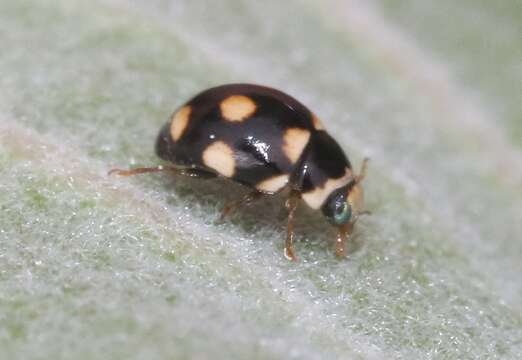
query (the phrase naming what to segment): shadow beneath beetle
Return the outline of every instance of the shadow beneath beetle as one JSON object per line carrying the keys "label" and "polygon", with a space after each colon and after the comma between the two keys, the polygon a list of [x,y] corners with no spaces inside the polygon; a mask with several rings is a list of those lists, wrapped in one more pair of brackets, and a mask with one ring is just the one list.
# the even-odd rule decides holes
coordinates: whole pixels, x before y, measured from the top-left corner
{"label": "shadow beneath beetle", "polygon": [[[219,222],[222,208],[228,203],[240,199],[252,189],[223,178],[215,178],[209,179],[193,178],[177,174],[163,173],[152,176],[146,180],[140,181],[141,185],[150,190],[158,191],[163,188],[166,196],[164,201],[170,205],[177,206],[181,205],[197,213],[202,210],[213,215],[214,219],[210,220],[217,228],[222,224],[232,224],[239,227],[242,232],[253,235],[262,228],[274,228],[280,234],[281,248],[286,236],[286,226],[287,212],[284,205],[289,192],[263,196],[249,204],[243,205],[225,218],[223,222]],[[333,248],[337,233],[337,229],[328,223],[321,212],[310,208],[301,200],[295,220],[295,241],[302,248],[304,243],[307,251],[326,250],[333,256]],[[347,253],[351,254],[360,250],[363,245],[356,230],[347,243]]]}

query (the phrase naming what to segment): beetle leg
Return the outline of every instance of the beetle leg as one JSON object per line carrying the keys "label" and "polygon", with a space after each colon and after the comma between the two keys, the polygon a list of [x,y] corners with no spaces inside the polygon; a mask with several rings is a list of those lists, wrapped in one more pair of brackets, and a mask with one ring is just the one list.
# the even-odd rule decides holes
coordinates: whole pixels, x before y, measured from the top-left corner
{"label": "beetle leg", "polygon": [[294,234],[294,218],[301,195],[297,190],[292,190],[285,204],[288,211],[287,230],[287,234],[284,251],[284,255],[288,260],[295,261],[298,259],[295,255],[293,246]]}
{"label": "beetle leg", "polygon": [[191,177],[204,179],[208,179],[218,177],[215,173],[208,171],[196,168],[182,168],[178,170],[180,175]]}
{"label": "beetle leg", "polygon": [[345,244],[347,239],[351,234],[353,230],[353,223],[347,223],[349,224],[345,224],[338,227],[338,232],[336,240],[335,251],[337,257],[342,258],[346,256]]}
{"label": "beetle leg", "polygon": [[221,222],[230,214],[237,210],[241,206],[249,204],[253,201],[260,198],[263,194],[261,191],[254,190],[238,200],[226,203],[222,210],[221,215],[218,221]]}
{"label": "beetle leg", "polygon": [[164,166],[160,165],[156,167],[149,167],[137,168],[126,170],[118,169],[116,168],[109,171],[108,174],[109,175],[115,174],[121,176],[131,176],[139,174],[148,173],[152,173],[166,171],[171,171],[176,172],[180,170],[176,168],[171,166]]}
{"label": "beetle leg", "polygon": [[166,171],[170,171],[174,173],[178,173],[182,175],[191,177],[208,178],[212,178],[217,176],[216,174],[203,170],[199,169],[185,168],[180,168],[173,166],[166,166],[160,165],[156,167],[152,167],[136,168],[127,170],[117,169],[113,169],[108,172],[108,176],[114,174],[121,176],[131,176],[139,174],[148,173],[153,173]]}

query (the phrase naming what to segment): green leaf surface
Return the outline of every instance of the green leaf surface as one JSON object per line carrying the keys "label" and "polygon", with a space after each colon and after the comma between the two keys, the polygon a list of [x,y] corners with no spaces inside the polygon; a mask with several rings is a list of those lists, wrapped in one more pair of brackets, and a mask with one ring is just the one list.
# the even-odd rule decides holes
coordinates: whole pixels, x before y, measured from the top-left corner
{"label": "green leaf surface", "polygon": [[[522,102],[522,11],[517,0],[497,5],[486,1],[440,2],[416,1],[237,1],[203,2],[160,0],[0,1],[0,306],[0,358],[11,359],[289,359],[522,359]],[[300,262],[290,263],[281,255],[286,223],[282,196],[260,201],[220,224],[216,222],[224,202],[237,198],[245,189],[221,180],[197,180],[162,174],[129,178],[107,177],[110,168],[161,164],[152,151],[155,137],[174,109],[196,92],[213,85],[237,81],[263,83],[289,92],[319,114],[328,130],[339,140],[357,168],[364,156],[372,157],[365,187],[367,207],[374,215],[360,220],[347,260],[336,260],[331,247],[336,232],[316,213],[303,207],[298,212],[296,248]]]}

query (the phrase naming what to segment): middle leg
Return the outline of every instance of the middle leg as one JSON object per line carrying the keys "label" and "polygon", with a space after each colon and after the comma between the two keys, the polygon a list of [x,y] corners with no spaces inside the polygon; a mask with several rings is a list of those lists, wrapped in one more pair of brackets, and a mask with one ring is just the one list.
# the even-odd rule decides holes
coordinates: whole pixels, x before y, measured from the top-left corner
{"label": "middle leg", "polygon": [[235,211],[240,207],[244,205],[247,205],[258,199],[262,197],[263,193],[257,190],[255,190],[248,193],[239,200],[233,201],[226,203],[222,210],[221,215],[218,222],[222,222],[229,215]]}
{"label": "middle leg", "polygon": [[285,204],[285,205],[288,210],[287,230],[287,234],[284,251],[284,256],[289,260],[294,261],[298,260],[294,252],[293,244],[294,236],[294,219],[296,210],[298,205],[301,198],[301,192],[294,190],[292,190]]}

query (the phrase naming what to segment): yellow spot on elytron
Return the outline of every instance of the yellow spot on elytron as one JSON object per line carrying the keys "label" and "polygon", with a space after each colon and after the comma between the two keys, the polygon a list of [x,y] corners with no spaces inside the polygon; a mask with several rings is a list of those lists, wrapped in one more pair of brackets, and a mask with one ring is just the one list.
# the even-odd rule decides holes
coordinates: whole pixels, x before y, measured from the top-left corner
{"label": "yellow spot on elytron", "polygon": [[288,183],[289,177],[286,173],[282,175],[278,175],[267,179],[259,183],[254,187],[260,191],[268,193],[274,193],[281,189],[282,188]]}
{"label": "yellow spot on elytron", "polygon": [[208,146],[203,153],[203,161],[206,166],[213,169],[220,174],[226,177],[233,177],[235,170],[235,163],[234,152],[232,148],[225,143],[221,141],[216,141]]}
{"label": "yellow spot on elytron", "polygon": [[233,95],[223,100],[220,105],[220,109],[223,117],[226,120],[234,122],[242,121],[246,119],[254,113],[256,109],[256,105],[254,101],[250,98],[246,96],[240,95]]}
{"label": "yellow spot on elytron", "polygon": [[350,168],[345,168],[345,174],[340,178],[327,180],[323,185],[301,195],[303,199],[307,204],[307,205],[313,209],[319,209],[330,194],[335,190],[349,183],[353,178],[353,174]]}
{"label": "yellow spot on elytron", "polygon": [[316,130],[325,130],[325,129],[320,119],[314,114],[312,114],[312,119],[313,125]]}
{"label": "yellow spot on elytron", "polygon": [[291,128],[286,130],[283,137],[284,141],[283,146],[283,152],[291,162],[291,163],[295,163],[299,158],[308,142],[310,137],[310,133],[308,130],[299,128]]}
{"label": "yellow spot on elytron", "polygon": [[190,116],[191,111],[191,107],[187,105],[178,110],[172,117],[172,120],[170,130],[171,135],[174,141],[177,141],[182,135],[188,124]]}

